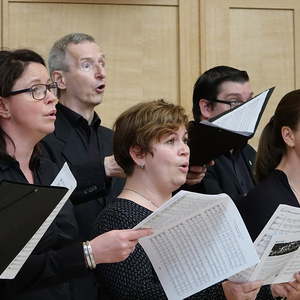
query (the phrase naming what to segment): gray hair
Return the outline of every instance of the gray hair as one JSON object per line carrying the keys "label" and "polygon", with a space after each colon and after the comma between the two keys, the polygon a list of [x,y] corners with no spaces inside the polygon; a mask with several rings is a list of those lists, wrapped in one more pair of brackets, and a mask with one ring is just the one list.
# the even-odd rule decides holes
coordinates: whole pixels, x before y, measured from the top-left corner
{"label": "gray hair", "polygon": [[94,42],[95,42],[95,39],[91,36],[87,34],[83,33],[72,33],[67,35],[66,35],[54,43],[54,44],[50,51],[48,61],[48,65],[50,73],[50,74],[55,70],[68,71],[68,66],[65,60],[66,49],[69,44],[78,44],[85,41]]}

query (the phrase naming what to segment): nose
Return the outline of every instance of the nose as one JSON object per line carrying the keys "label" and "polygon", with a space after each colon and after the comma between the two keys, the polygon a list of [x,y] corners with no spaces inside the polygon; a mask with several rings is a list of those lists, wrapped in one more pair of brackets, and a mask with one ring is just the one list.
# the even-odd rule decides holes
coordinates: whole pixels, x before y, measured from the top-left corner
{"label": "nose", "polygon": [[58,101],[57,96],[51,91],[47,90],[47,93],[45,98],[44,99],[45,104],[54,103],[56,105]]}
{"label": "nose", "polygon": [[102,79],[106,78],[106,71],[104,65],[100,63],[99,63],[95,65],[95,77],[98,79]]}
{"label": "nose", "polygon": [[180,155],[187,156],[189,156],[190,152],[189,146],[184,142],[182,140],[180,150]]}

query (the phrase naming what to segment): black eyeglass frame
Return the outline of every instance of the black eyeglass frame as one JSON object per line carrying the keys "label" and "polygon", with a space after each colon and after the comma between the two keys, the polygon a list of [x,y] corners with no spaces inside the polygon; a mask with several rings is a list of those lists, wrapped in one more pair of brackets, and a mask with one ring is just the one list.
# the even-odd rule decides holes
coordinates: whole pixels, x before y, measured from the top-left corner
{"label": "black eyeglass frame", "polygon": [[[58,88],[57,82],[53,82],[49,84],[35,84],[33,85],[29,88],[13,91],[9,92],[9,96],[15,95],[28,92],[31,92],[33,99],[40,101],[46,98],[47,94],[47,90],[50,91],[55,88],[55,89],[59,89]],[[37,86],[45,86],[46,88],[45,93],[43,97],[44,98],[38,98],[38,99],[34,97],[34,95],[33,88]]]}
{"label": "black eyeglass frame", "polygon": [[235,106],[233,107],[241,105],[244,102],[240,100],[224,101],[226,100],[212,99],[206,99],[211,102],[221,103],[226,104],[231,106],[229,107]]}

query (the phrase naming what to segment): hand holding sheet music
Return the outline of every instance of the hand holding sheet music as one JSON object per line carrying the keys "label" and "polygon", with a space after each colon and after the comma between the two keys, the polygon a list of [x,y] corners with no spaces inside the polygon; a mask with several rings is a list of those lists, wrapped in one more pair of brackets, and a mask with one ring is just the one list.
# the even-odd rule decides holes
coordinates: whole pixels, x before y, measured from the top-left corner
{"label": "hand holding sheet music", "polygon": [[258,258],[249,235],[240,215],[229,196],[224,194],[216,195],[206,195],[184,191],[181,191],[135,227],[136,228],[153,228],[154,234],[139,240],[148,256],[169,299],[182,299],[208,287],[258,262]]}

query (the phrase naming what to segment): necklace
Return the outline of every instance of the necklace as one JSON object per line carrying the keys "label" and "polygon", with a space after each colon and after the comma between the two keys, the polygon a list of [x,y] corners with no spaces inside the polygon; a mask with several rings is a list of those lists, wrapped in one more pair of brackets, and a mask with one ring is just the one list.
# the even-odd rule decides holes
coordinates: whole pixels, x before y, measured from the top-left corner
{"label": "necklace", "polygon": [[122,189],[125,190],[130,191],[138,195],[144,199],[148,202],[152,204],[155,208],[158,208],[158,206],[149,199],[148,199],[142,194],[132,189],[126,188]]}

